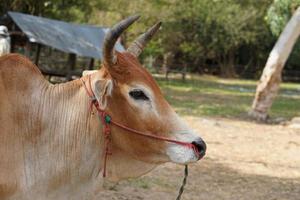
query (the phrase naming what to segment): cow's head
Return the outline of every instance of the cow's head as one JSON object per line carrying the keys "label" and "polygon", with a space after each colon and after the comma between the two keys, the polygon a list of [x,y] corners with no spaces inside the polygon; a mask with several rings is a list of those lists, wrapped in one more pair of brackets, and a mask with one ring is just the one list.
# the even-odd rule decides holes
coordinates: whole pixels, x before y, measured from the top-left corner
{"label": "cow's head", "polygon": [[157,164],[169,161],[182,164],[185,164],[197,161],[203,157],[206,150],[206,146],[202,139],[192,131],[174,111],[165,99],[161,91],[156,82],[151,75],[139,62],[137,57],[142,51],[146,44],[159,28],[161,23],[157,23],[145,33],[138,37],[126,51],[121,53],[115,51],[114,46],[121,33],[140,17],[134,16],[122,21],[113,27],[107,34],[104,42],[103,51],[103,67],[96,73],[92,73],[92,87],[101,108],[106,110],[114,120],[128,127],[151,134],[155,134],[177,140],[192,143],[198,148],[199,152],[198,154],[191,149],[180,145],[154,140],[140,136],[135,135],[125,130],[112,126],[112,156],[109,157],[108,173],[114,174],[114,179],[125,177],[135,176],[143,174]]}

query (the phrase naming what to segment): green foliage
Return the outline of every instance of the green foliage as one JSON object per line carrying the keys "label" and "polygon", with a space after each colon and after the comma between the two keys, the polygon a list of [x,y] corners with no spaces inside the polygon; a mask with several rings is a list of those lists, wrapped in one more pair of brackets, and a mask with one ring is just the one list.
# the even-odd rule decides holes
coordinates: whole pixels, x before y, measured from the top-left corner
{"label": "green foliage", "polygon": [[[213,0],[196,0],[188,1],[183,4],[178,0],[174,0],[168,7],[170,14],[166,20],[168,24],[163,34],[165,35],[163,44],[165,51],[171,51],[174,55],[182,53],[187,62],[193,62],[196,68],[204,64],[207,59],[212,60],[220,66],[224,66],[226,71],[229,65],[233,65],[234,61],[239,49],[243,46],[255,48],[261,45],[259,42],[269,33],[268,28],[264,20],[264,15],[270,1],[260,1],[259,8],[256,1],[241,1],[229,0],[223,1]],[[265,52],[265,47],[260,49]],[[260,54],[260,51],[256,51],[256,54]]]}
{"label": "green foliage", "polygon": [[[273,4],[270,7],[268,11],[266,16],[266,20],[269,25],[272,34],[278,38],[280,34],[283,30],[286,25],[293,14],[293,13],[297,8],[300,4],[300,0],[274,0]],[[287,66],[291,68],[299,65],[300,55],[300,44],[299,39],[297,43],[296,43],[290,56],[287,63]]]}
{"label": "green foliage", "polygon": [[91,11],[92,11],[92,6],[89,1],[83,0],[50,0],[52,1],[46,0],[3,0],[2,5],[3,5],[0,14],[4,14],[8,11],[14,11],[26,13],[34,15],[41,16],[67,21],[80,22],[82,23],[87,21]]}
{"label": "green foliage", "polygon": [[273,4],[270,7],[267,13],[266,19],[270,27],[271,32],[276,36],[279,37],[280,34],[287,23],[291,17],[296,8],[300,5],[300,0],[274,0]]}

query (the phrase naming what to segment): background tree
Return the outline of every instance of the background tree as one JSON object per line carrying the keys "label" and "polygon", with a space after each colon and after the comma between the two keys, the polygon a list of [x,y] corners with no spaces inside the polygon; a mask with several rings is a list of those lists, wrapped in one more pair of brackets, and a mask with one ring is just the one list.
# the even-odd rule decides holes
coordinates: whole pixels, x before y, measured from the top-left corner
{"label": "background tree", "polygon": [[259,83],[257,87],[255,98],[252,105],[252,109],[250,113],[251,116],[259,120],[266,120],[268,116],[268,111],[272,104],[275,97],[276,97],[281,81],[281,76],[282,70],[295,43],[300,33],[300,6],[298,8],[290,20],[285,27],[278,40],[275,46],[271,52],[268,60],[265,67]]}

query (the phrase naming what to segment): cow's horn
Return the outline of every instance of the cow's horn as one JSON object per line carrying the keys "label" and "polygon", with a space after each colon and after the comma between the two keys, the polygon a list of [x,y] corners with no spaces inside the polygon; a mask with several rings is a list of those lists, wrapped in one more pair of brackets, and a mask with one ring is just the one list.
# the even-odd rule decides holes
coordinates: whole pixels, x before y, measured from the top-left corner
{"label": "cow's horn", "polygon": [[103,55],[104,63],[108,65],[108,66],[112,66],[116,62],[116,58],[114,52],[114,47],[117,40],[122,33],[133,23],[141,16],[138,15],[134,15],[136,16],[127,17],[129,18],[123,20],[111,28],[107,33],[104,40],[103,51]]}
{"label": "cow's horn", "polygon": [[136,57],[138,57],[140,55],[147,44],[158,30],[160,27],[162,23],[160,22],[158,22],[144,33],[137,38],[129,47],[127,50],[129,52],[135,56]]}

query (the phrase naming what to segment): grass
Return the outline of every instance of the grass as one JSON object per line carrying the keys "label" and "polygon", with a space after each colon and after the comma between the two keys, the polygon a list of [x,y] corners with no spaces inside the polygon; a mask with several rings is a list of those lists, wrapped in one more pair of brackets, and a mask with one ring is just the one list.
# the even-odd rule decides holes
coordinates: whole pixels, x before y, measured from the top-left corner
{"label": "grass", "polygon": [[[211,76],[193,76],[188,78],[185,82],[175,78],[168,81],[162,78],[158,77],[157,80],[163,91],[167,99],[177,112],[182,115],[199,116],[226,117],[233,118],[242,118],[247,116],[247,113],[250,109],[254,97],[257,81],[234,79],[223,79]],[[300,84],[286,83],[282,83],[280,91],[269,113],[272,118],[279,118],[277,117],[288,119],[300,115]]]}

